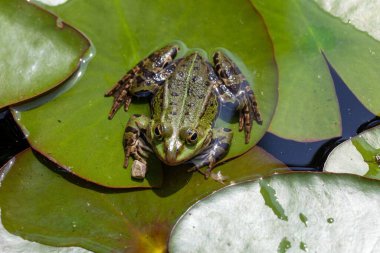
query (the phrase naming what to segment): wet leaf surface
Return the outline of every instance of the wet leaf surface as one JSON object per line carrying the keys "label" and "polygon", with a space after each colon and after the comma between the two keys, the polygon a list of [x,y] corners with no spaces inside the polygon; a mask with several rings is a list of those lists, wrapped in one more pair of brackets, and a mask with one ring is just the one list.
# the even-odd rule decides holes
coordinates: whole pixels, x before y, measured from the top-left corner
{"label": "wet leaf surface", "polygon": [[[341,125],[338,105],[332,80],[324,55],[359,100],[374,114],[380,114],[380,102],[378,98],[378,84],[380,80],[380,73],[377,68],[380,62],[380,43],[364,32],[358,31],[351,25],[331,16],[319,8],[317,4],[306,0],[279,1],[250,0],[263,16],[273,41],[277,61],[279,69],[279,101],[275,116],[269,130],[273,133],[284,138],[300,141],[313,141],[335,137],[341,135]],[[377,9],[369,9],[367,14],[369,15]]]}
{"label": "wet leaf surface", "polygon": [[[139,190],[135,189],[113,190],[100,187],[81,180],[69,173],[53,169],[47,160],[37,160],[30,149],[16,156],[13,164],[7,172],[3,171],[0,192],[0,206],[2,214],[2,223],[7,230],[26,239],[46,244],[58,246],[79,246],[97,252],[161,252],[166,248],[166,244],[171,227],[175,221],[191,204],[223,186],[221,183],[211,180],[206,180],[198,173],[191,174],[182,169],[165,168],[165,174],[163,186],[159,189],[151,189]],[[219,167],[223,175],[230,177],[227,183],[256,177],[260,175],[268,175],[285,166],[259,148],[254,148],[244,155]],[[276,171],[288,171],[286,169]]]}
{"label": "wet leaf surface", "polygon": [[323,170],[329,172],[346,173],[350,173],[372,178],[376,179],[380,179],[380,126],[376,126],[357,135],[347,140],[335,147],[329,155],[325,163]]}
{"label": "wet leaf surface", "polygon": [[282,175],[277,175],[263,179],[239,184],[224,188],[197,203],[188,210],[174,227],[169,244],[169,252],[303,252],[376,252],[380,250],[378,239],[380,235],[380,221],[378,217],[378,210],[380,206],[380,182],[351,175],[345,175],[314,173],[291,173]]}
{"label": "wet leaf surface", "polygon": [[2,1],[0,11],[0,27],[2,35],[0,37],[0,58],[2,59],[0,65],[0,108],[32,98],[54,88],[66,79],[78,68],[80,59],[85,52],[89,47],[89,41],[79,32],[73,28],[63,23],[61,23],[52,15],[25,1],[19,0],[12,1]]}
{"label": "wet leaf surface", "polygon": [[149,106],[146,99],[134,100],[127,114],[120,110],[112,121],[106,119],[112,103],[112,98],[104,98],[104,93],[118,81],[124,73],[153,51],[168,43],[179,40],[191,48],[201,48],[209,53],[220,47],[229,50],[234,56],[256,91],[258,101],[264,122],[262,126],[254,125],[250,143],[244,145],[244,134],[238,132],[237,117],[233,118],[232,124],[220,120],[217,124],[232,128],[234,132],[234,139],[226,159],[242,154],[254,145],[262,136],[269,125],[277,100],[277,71],[273,56],[272,44],[261,18],[248,1],[233,2],[201,1],[104,1],[84,1],[72,0],[65,4],[50,9],[63,19],[79,29],[89,36],[96,50],[96,54],[83,77],[74,87],[49,103],[34,109],[20,112],[18,116],[20,125],[29,134],[28,139],[33,148],[68,170],[81,177],[105,186],[126,188],[160,186],[162,179],[162,173],[158,162],[154,162],[147,175],[147,179],[142,182],[133,181],[130,176],[130,171],[123,168],[123,155],[122,141],[124,129],[130,115],[134,113],[149,115]]}

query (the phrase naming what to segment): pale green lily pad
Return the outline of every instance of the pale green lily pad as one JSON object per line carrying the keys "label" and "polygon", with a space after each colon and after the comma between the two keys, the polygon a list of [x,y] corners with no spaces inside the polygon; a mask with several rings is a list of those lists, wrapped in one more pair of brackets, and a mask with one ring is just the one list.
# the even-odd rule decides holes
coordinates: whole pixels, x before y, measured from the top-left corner
{"label": "pale green lily pad", "polygon": [[169,251],[177,253],[186,252],[280,252],[355,252],[371,253],[380,251],[378,240],[380,236],[380,222],[378,215],[380,204],[380,182],[351,175],[341,175],[314,173],[289,173],[291,174],[277,175],[256,181],[246,182],[224,188],[198,202],[185,213],[173,229],[169,243]]}
{"label": "pale green lily pad", "polygon": [[[184,170],[165,168],[165,181],[160,189],[142,189],[111,190],[90,184],[68,173],[48,168],[39,161],[29,149],[15,157],[14,163],[1,173],[0,204],[2,215],[2,223],[7,230],[26,239],[54,246],[78,246],[97,252],[161,252],[165,252],[170,228],[178,217],[193,203],[225,185],[210,179],[206,181],[203,176],[198,173],[189,173]],[[260,148],[254,148],[242,156],[220,166],[215,172],[221,171],[223,175],[229,177],[226,184],[254,178],[261,175],[270,175],[277,171],[288,171],[287,167],[281,170],[275,169],[285,167],[282,163],[275,159]],[[45,165],[47,161],[41,160]]]}
{"label": "pale green lily pad", "polygon": [[209,53],[220,47],[229,50],[234,56],[256,91],[259,106],[264,121],[263,125],[254,124],[250,144],[244,144],[244,134],[238,131],[237,117],[231,124],[224,122],[224,126],[233,128],[234,138],[226,160],[248,151],[263,136],[270,123],[277,101],[277,69],[274,61],[272,44],[261,18],[249,2],[242,0],[238,2],[198,1],[156,1],[152,2],[136,1],[108,1],[71,0],[63,5],[50,8],[53,12],[88,35],[96,49],[96,55],[89,64],[86,72],[78,83],[68,91],[50,102],[32,110],[20,111],[18,115],[18,122],[28,136],[28,140],[33,148],[64,168],[85,179],[107,187],[122,188],[160,186],[162,179],[161,164],[156,161],[154,166],[150,166],[147,177],[143,182],[131,180],[130,169],[123,169],[124,154],[122,144],[124,129],[130,115],[136,113],[149,115],[149,106],[146,99],[135,100],[127,113],[119,111],[112,121],[108,120],[107,116],[112,103],[112,98],[104,98],[104,93],[112,87],[127,71],[151,52],[168,43],[179,40],[191,48],[200,48]]}
{"label": "pale green lily pad", "polygon": [[[262,15],[268,26],[268,30],[273,40],[276,58],[279,68],[279,101],[274,118],[269,130],[280,137],[301,141],[312,141],[341,136],[341,124],[339,108],[332,79],[324,55],[361,103],[374,114],[380,114],[380,102],[378,98],[380,78],[378,67],[380,63],[380,43],[364,32],[359,31],[349,24],[343,22],[339,19],[330,15],[324,11],[314,2],[302,0],[286,1],[277,0],[273,1],[257,0],[250,0]],[[377,9],[370,9],[368,15],[373,12],[377,14]]]}
{"label": "pale green lily pad", "polygon": [[376,10],[380,9],[380,1],[376,1],[348,0],[344,1],[338,0],[313,0],[320,6],[325,10],[331,14],[335,16],[340,18],[343,22],[352,24],[356,28],[361,31],[367,32],[371,36],[380,41],[380,32],[378,28],[380,25],[380,20],[378,14]]}
{"label": "pale green lily pad", "polygon": [[325,163],[323,170],[328,172],[345,173],[350,173],[368,177],[378,179],[380,179],[380,126],[377,126],[363,132],[356,136],[340,144],[332,150]]}
{"label": "pale green lily pad", "polygon": [[1,108],[30,99],[56,87],[70,76],[79,66],[80,60],[89,47],[89,41],[78,31],[58,19],[54,16],[25,1],[19,0],[2,1],[0,11],[0,29],[2,34],[0,38],[0,58],[2,59],[0,65],[0,108]]}

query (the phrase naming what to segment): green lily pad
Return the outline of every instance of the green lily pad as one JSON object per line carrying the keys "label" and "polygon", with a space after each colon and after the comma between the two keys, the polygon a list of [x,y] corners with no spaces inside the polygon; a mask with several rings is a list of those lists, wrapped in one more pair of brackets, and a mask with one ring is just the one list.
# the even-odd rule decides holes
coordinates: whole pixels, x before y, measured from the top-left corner
{"label": "green lily pad", "polygon": [[239,184],[224,188],[197,203],[186,212],[173,229],[169,245],[169,251],[178,253],[183,252],[285,252],[289,251],[294,252],[376,252],[380,251],[378,240],[380,236],[380,221],[377,216],[380,204],[380,181],[371,180],[352,175],[341,175],[314,173],[290,173],[292,174],[277,175],[264,179]]}
{"label": "green lily pad", "polygon": [[0,252],[13,253],[33,252],[44,253],[52,253],[50,252],[59,253],[90,253],[84,249],[77,247],[54,247],[41,244],[25,240],[17,236],[11,234],[5,230],[0,221]]}
{"label": "green lily pad", "polygon": [[51,102],[32,110],[20,111],[18,121],[21,126],[28,135],[28,140],[33,148],[68,170],[81,177],[98,184],[110,187],[147,187],[160,185],[162,177],[159,163],[151,167],[147,175],[147,180],[138,182],[131,180],[130,171],[123,168],[123,152],[122,141],[124,129],[130,115],[136,113],[149,115],[149,106],[146,100],[141,99],[132,103],[128,113],[119,111],[113,120],[106,119],[112,103],[112,98],[104,98],[104,93],[112,87],[121,77],[128,70],[150,53],[164,45],[178,40],[184,42],[189,48],[201,48],[210,53],[217,48],[224,48],[230,51],[239,62],[242,69],[254,87],[264,122],[262,126],[254,125],[250,143],[245,146],[243,133],[238,132],[238,125],[236,117],[232,124],[225,122],[217,122],[233,129],[234,137],[232,145],[226,159],[242,154],[250,148],[262,137],[269,125],[277,100],[277,71],[273,56],[272,44],[262,19],[247,1],[232,2],[206,1],[169,1],[165,0],[151,2],[137,1],[107,1],[73,0],[61,6],[50,8],[53,12],[88,35],[96,49],[96,55],[89,64],[86,73],[74,87]]}
{"label": "green lily pad", "polygon": [[25,1],[19,0],[12,1],[2,1],[0,11],[0,29],[2,34],[0,37],[0,58],[2,59],[0,65],[0,109],[13,104],[30,99],[56,87],[70,76],[79,66],[80,60],[89,47],[89,41],[79,32],[72,27],[62,22],[56,17]]}
{"label": "green lily pad", "polygon": [[350,173],[372,178],[376,179],[380,179],[380,126],[377,126],[363,132],[356,136],[340,144],[332,150],[325,162],[323,170],[328,172],[345,173]]}
{"label": "green lily pad", "polygon": [[[277,0],[273,1],[257,0],[250,0],[263,16],[273,41],[277,61],[279,68],[279,101],[274,118],[269,130],[273,133],[282,137],[299,141],[310,141],[331,138],[341,135],[341,125],[339,108],[332,79],[324,55],[357,98],[374,114],[380,114],[380,101],[378,97],[378,91],[380,80],[380,72],[377,67],[380,63],[380,43],[365,33],[357,30],[351,25],[343,22],[320,9],[316,3],[303,0],[285,1]],[[369,16],[373,11],[377,16],[377,9],[372,9],[367,11]]]}
{"label": "green lily pad", "polygon": [[[46,160],[38,161],[30,149],[17,155],[13,162],[3,169],[0,191],[0,203],[2,223],[7,230],[26,239],[49,245],[60,246],[79,246],[97,252],[165,252],[169,232],[176,219],[192,204],[201,198],[224,186],[210,179],[206,180],[198,173],[189,173],[184,170],[174,170],[168,167],[165,171],[165,181],[160,189],[135,189],[111,190],[90,184],[66,172],[60,172],[47,168],[41,161],[46,164]],[[244,155],[218,167],[224,176],[230,176],[226,184],[263,175],[269,175],[285,166],[261,149],[256,147]]]}

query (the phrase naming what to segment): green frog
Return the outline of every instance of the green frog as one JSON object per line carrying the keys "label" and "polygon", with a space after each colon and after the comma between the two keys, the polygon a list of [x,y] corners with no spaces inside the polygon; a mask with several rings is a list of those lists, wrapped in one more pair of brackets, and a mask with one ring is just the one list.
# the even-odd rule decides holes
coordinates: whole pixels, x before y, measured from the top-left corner
{"label": "green frog", "polygon": [[[154,52],[125,74],[106,95],[115,97],[109,116],[109,120],[113,118],[118,109],[123,106],[126,112],[134,96],[139,97],[151,96],[150,104],[151,112],[150,117],[136,114],[130,118],[125,129],[124,140],[125,162],[123,167],[128,167],[128,162],[130,155],[134,160],[132,171],[140,166],[146,166],[149,153],[153,152],[164,163],[172,166],[190,162],[194,165],[193,170],[197,170],[208,178],[217,161],[225,156],[228,151],[233,135],[231,129],[214,127],[214,122],[218,118],[221,108],[228,107],[239,113],[239,130],[245,132],[245,143],[249,142],[253,119],[260,125],[262,121],[254,93],[246,79],[233,61],[222,51],[215,52],[213,56],[213,65],[198,51],[194,51],[181,58],[175,59],[181,47],[176,44],[171,44]],[[141,179],[145,177],[146,168],[142,173],[131,176]],[[200,169],[207,166],[205,172]]]}

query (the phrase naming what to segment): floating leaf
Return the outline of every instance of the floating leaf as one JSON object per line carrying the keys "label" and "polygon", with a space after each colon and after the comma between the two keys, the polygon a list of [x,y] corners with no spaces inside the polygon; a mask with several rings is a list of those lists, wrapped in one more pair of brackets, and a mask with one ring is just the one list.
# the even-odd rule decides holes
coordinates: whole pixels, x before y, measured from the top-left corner
{"label": "floating leaf", "polygon": [[[335,93],[333,82],[324,55],[357,98],[374,114],[380,114],[380,101],[378,97],[378,89],[380,81],[380,72],[377,67],[380,63],[380,43],[365,33],[357,30],[351,25],[343,22],[320,9],[317,4],[306,0],[280,1],[250,0],[263,16],[273,41],[277,61],[279,68],[279,101],[275,116],[269,130],[273,133],[282,137],[299,141],[312,141],[340,136],[341,132],[341,126],[339,108]],[[377,9],[371,9],[368,15],[372,12],[377,13]]]}
{"label": "floating leaf", "polygon": [[90,37],[96,50],[96,55],[89,65],[85,75],[74,87],[51,102],[32,110],[19,112],[19,122],[25,132],[29,134],[28,139],[33,148],[68,170],[83,178],[108,187],[141,187],[160,186],[162,177],[159,162],[152,165],[144,182],[132,181],[130,171],[123,168],[124,155],[122,141],[125,126],[131,114],[136,113],[149,115],[149,107],[146,100],[134,101],[127,114],[120,110],[112,121],[106,119],[112,103],[112,98],[104,98],[104,93],[128,70],[154,50],[179,39],[191,48],[200,48],[210,52],[219,47],[229,50],[239,62],[243,71],[254,86],[264,122],[262,126],[254,125],[250,144],[244,145],[244,134],[239,132],[236,117],[231,125],[222,121],[217,122],[232,128],[234,132],[233,143],[226,159],[242,154],[254,145],[262,136],[269,125],[276,104],[277,94],[277,71],[273,56],[272,44],[261,18],[247,1],[232,2],[206,1],[109,1],[72,0],[62,6],[51,8],[58,15],[83,31]]}
{"label": "floating leaf", "polygon": [[200,201],[190,208],[182,217],[173,229],[169,245],[169,251],[178,253],[183,252],[288,252],[302,252],[301,250],[308,252],[376,252],[380,251],[378,240],[380,236],[380,221],[377,216],[380,205],[380,181],[371,180],[352,175],[341,175],[314,173],[290,173],[292,174],[277,175],[256,181],[246,182],[224,188]]}
{"label": "floating leaf", "polygon": [[28,241],[7,232],[0,222],[0,252],[13,253],[27,253],[31,252],[46,253],[86,253],[89,252],[81,248],[67,247],[56,247],[48,246],[33,242]]}
{"label": "floating leaf", "polygon": [[331,14],[335,16],[340,18],[343,22],[353,24],[358,30],[366,32],[373,37],[378,40],[380,40],[380,32],[378,28],[380,25],[380,20],[378,17],[376,10],[380,9],[380,1],[366,1],[350,0],[346,1],[334,0],[313,0],[317,3],[325,10]]}
{"label": "floating leaf", "polygon": [[89,41],[79,32],[52,15],[25,1],[19,0],[2,1],[0,11],[0,29],[2,34],[0,37],[0,58],[2,59],[0,65],[0,108],[32,98],[54,88],[70,76],[79,66],[80,59],[89,47]]}
{"label": "floating leaf", "polygon": [[[7,230],[26,239],[57,246],[79,246],[97,252],[160,252],[164,252],[171,227],[176,219],[193,203],[201,198],[222,187],[223,185],[210,179],[206,180],[198,173],[189,173],[184,170],[174,170],[168,167],[165,171],[165,181],[160,189],[150,189],[140,190],[136,189],[112,190],[98,187],[80,180],[71,174],[59,172],[49,169],[38,161],[29,149],[16,157],[13,164],[8,172],[4,171],[0,178],[4,177],[0,189],[0,206],[2,213],[2,221]],[[224,164],[219,167],[223,175],[230,177],[226,183],[251,178],[258,175],[269,175],[284,165],[279,162],[259,148],[254,148],[241,157]]]}
{"label": "floating leaf", "polygon": [[380,179],[380,126],[376,126],[340,144],[329,154],[324,166],[324,171],[340,173],[351,173],[376,179]]}

